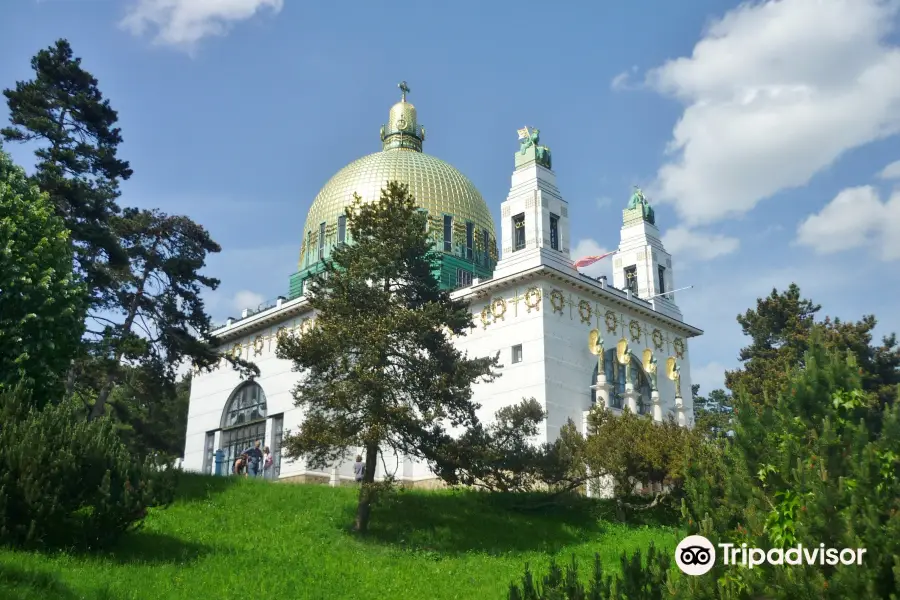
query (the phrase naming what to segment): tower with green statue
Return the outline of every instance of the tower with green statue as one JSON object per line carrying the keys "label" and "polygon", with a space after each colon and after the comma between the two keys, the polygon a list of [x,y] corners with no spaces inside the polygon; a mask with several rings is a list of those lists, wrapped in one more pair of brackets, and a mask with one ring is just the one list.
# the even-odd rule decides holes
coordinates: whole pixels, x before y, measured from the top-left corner
{"label": "tower with green statue", "polygon": [[640,188],[635,186],[634,191],[623,214],[623,218],[626,224],[637,219],[641,219],[650,224],[655,225],[655,215],[654,210]]}

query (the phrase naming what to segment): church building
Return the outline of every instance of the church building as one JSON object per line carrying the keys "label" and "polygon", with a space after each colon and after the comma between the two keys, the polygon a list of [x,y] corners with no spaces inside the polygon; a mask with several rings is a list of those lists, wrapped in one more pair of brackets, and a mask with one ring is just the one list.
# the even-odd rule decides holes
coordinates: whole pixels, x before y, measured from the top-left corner
{"label": "church building", "polygon": [[[304,295],[305,281],[319,270],[336,245],[350,242],[344,212],[356,193],[365,200],[377,200],[389,181],[404,182],[427,217],[428,229],[443,257],[436,274],[442,286],[470,303],[474,328],[453,342],[472,357],[500,354],[500,378],[473,386],[473,400],[481,406],[479,418],[489,420],[498,409],[534,397],[548,413],[538,441],[553,441],[569,418],[584,432],[586,414],[597,401],[618,413],[626,407],[660,421],[673,415],[682,426],[693,425],[688,339],[703,332],[684,322],[674,296],[673,262],[662,243],[652,207],[641,191],[636,189],[622,213],[621,239],[613,260],[613,284],[581,274],[570,256],[570,217],[570,207],[557,186],[549,149],[541,144],[538,129],[521,128],[508,197],[500,206],[501,222],[497,229],[490,209],[472,182],[451,165],[422,151],[426,135],[403,82],[401,100],[390,109],[388,123],[381,128],[382,149],[350,163],[330,179],[315,198],[307,216],[297,272],[290,276],[287,294],[266,305],[248,309],[212,332],[222,352],[255,362],[261,376],[244,382],[224,360],[215,368],[193,373],[183,465],[186,470],[213,473],[216,451],[222,449],[227,470],[239,452],[260,441],[274,452],[274,477],[286,481],[329,481],[333,484],[353,478],[352,457],[326,471],[312,470],[301,460],[282,458],[281,445],[285,432],[300,429],[303,411],[295,406],[292,389],[301,375],[274,353],[281,336],[303,335],[316,318]],[[402,456],[384,456],[375,478],[388,474],[409,485],[432,485],[436,478],[426,465]]]}

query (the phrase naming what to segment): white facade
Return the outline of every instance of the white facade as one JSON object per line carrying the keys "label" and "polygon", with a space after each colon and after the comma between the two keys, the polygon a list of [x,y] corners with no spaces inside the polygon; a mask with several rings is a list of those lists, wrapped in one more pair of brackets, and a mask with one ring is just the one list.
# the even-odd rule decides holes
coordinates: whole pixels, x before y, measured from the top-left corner
{"label": "white facade", "polygon": [[[682,425],[691,425],[693,417],[688,339],[703,332],[684,323],[674,301],[660,295],[644,301],[629,291],[614,288],[577,272],[569,255],[569,207],[557,188],[554,173],[534,160],[533,147],[517,157],[510,193],[501,207],[502,252],[492,278],[453,293],[471,302],[473,328],[468,335],[456,338],[453,343],[471,356],[491,356],[500,353],[501,376],[491,383],[475,384],[474,400],[481,405],[479,418],[489,420],[498,409],[531,397],[539,401],[548,413],[539,441],[552,441],[570,418],[583,433],[585,413],[592,407],[592,393],[609,406],[638,406],[636,398],[643,393],[646,411],[659,421],[672,413]],[[265,394],[265,421],[256,420],[256,429],[245,435],[257,436],[278,454],[280,432],[299,428],[303,414],[294,404],[292,389],[300,376],[289,362],[275,357],[278,335],[302,335],[314,316],[303,296],[234,322],[215,332],[223,352],[236,353],[257,364],[262,374],[255,381]],[[224,447],[240,428],[226,428],[226,413],[232,393],[246,383],[224,362],[211,372],[194,373],[192,385],[183,468],[211,472],[213,450]],[[636,268],[640,298],[657,295],[659,266],[664,266],[664,293],[672,289],[670,256],[665,252],[655,226],[635,215],[635,210],[626,210],[620,248],[614,258],[616,287],[624,287],[625,268]],[[601,332],[606,350],[614,352],[620,340],[627,339],[634,357],[634,385],[607,362],[608,373],[598,377],[598,357],[590,351],[588,340],[592,328]],[[282,461],[276,475],[282,479],[352,480],[352,456],[333,471],[309,471],[301,461]],[[386,471],[402,481],[419,482],[435,479],[427,466],[393,456],[379,465],[379,478]],[[647,348],[658,362],[657,392],[641,387],[650,381],[640,365]],[[682,397],[676,398],[676,383],[665,375],[670,356],[679,365]],[[516,237],[517,222],[525,237]]]}

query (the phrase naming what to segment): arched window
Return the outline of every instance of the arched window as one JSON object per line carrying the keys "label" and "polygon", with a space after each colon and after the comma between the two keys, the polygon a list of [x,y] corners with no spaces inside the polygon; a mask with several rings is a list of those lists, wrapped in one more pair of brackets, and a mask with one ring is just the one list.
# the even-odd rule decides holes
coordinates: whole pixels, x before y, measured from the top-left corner
{"label": "arched window", "polygon": [[[609,403],[609,407],[621,409],[625,406],[625,367],[618,362],[616,355],[616,349],[612,348],[606,351],[604,358],[604,365],[607,383],[611,385]],[[639,360],[632,354],[629,375],[637,396],[637,406],[639,414],[646,414],[651,404],[651,389],[649,380]],[[598,372],[596,364],[593,369],[591,385],[595,385]],[[592,388],[592,404],[597,401],[596,390]]]}
{"label": "arched window", "polygon": [[229,473],[236,457],[243,451],[253,446],[256,441],[264,442],[266,430],[267,407],[265,393],[259,384],[251,381],[242,384],[234,390],[226,405],[222,420],[222,438],[221,447],[225,454],[225,466]]}

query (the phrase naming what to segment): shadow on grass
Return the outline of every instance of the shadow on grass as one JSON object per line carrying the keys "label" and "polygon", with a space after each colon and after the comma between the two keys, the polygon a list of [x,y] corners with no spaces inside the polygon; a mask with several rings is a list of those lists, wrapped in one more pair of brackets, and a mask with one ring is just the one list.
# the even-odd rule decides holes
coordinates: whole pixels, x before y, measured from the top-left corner
{"label": "shadow on grass", "polygon": [[87,557],[116,564],[142,563],[149,564],[182,564],[186,565],[198,560],[212,552],[213,548],[206,545],[187,541],[161,533],[143,530],[138,530],[127,534],[114,545],[107,549],[96,551],[76,551],[71,553],[76,556]]}
{"label": "shadow on grass", "polygon": [[41,571],[26,570],[0,563],[0,597],[11,600],[40,600],[44,599],[65,600],[77,600],[82,597],[74,593],[53,574]]}
{"label": "shadow on grass", "polygon": [[175,498],[176,502],[189,502],[204,501],[224,492],[237,483],[237,478],[230,476],[215,476],[183,472],[179,473]]}
{"label": "shadow on grass", "polygon": [[[607,530],[607,525],[597,512],[603,505],[585,498],[567,498],[556,503],[548,503],[546,496],[490,494],[464,490],[449,492],[400,491],[389,495],[373,509],[369,531],[363,539],[372,542],[399,546],[409,550],[432,552],[444,555],[474,552],[493,554],[534,551],[555,552],[571,545],[595,539]],[[353,522],[355,506],[346,510],[348,522]]]}

